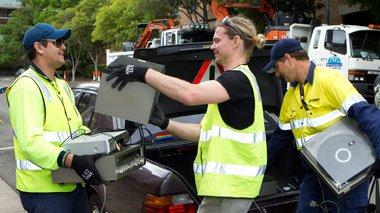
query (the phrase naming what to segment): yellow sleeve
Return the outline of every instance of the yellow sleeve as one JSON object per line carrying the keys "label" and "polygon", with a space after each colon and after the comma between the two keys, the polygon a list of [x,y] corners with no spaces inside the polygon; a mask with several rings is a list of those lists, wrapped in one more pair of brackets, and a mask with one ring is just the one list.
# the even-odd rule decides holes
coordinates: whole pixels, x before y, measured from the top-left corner
{"label": "yellow sleeve", "polygon": [[17,139],[15,144],[26,158],[28,160],[42,168],[48,170],[54,170],[58,168],[57,159],[58,155],[63,149],[43,139],[43,129],[45,112],[42,94],[34,81],[28,77],[24,77],[19,79],[11,88],[8,95],[9,109],[9,114],[13,130]]}
{"label": "yellow sleeve", "polygon": [[[350,108],[345,106],[351,106],[355,102],[362,101],[364,100],[352,84],[348,81],[347,77],[343,76],[340,72],[333,70],[334,71],[327,70],[333,74],[324,76],[321,80],[321,86],[323,93],[329,101],[332,106],[337,109],[344,109],[345,112]],[[351,104],[347,104],[348,101]]]}
{"label": "yellow sleeve", "polygon": [[279,127],[283,130],[291,130],[290,123],[291,115],[289,115],[289,107],[294,97],[294,89],[292,86],[286,93],[283,100],[283,104],[282,102],[279,118]]}

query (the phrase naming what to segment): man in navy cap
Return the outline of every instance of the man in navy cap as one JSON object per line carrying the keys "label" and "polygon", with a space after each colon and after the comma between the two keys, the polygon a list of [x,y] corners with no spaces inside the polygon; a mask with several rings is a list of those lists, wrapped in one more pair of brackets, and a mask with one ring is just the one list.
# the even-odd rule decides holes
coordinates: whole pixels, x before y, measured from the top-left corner
{"label": "man in navy cap", "polygon": [[[337,71],[329,68],[318,66],[311,62],[307,54],[302,48],[299,42],[294,39],[284,39],[278,41],[273,47],[270,54],[270,62],[262,69],[266,72],[271,73],[275,72],[276,76],[282,77],[288,82],[290,82],[290,86],[284,97],[279,117],[279,125],[268,143],[269,163],[273,162],[280,151],[286,147],[288,143],[295,141],[298,150],[302,149],[303,144],[310,138],[337,122],[345,116],[349,116],[357,121],[359,125],[367,134],[373,143],[377,159],[380,159],[380,147],[379,143],[380,137],[380,111],[373,106],[369,105],[365,99],[360,95],[347,78]],[[297,212],[320,212],[325,209],[329,212],[364,212],[368,204],[368,181],[366,181],[339,199],[330,189],[318,179],[317,175],[310,169],[305,162],[302,162],[305,168],[305,175],[301,185],[299,201]]]}
{"label": "man in navy cap", "polygon": [[51,172],[61,167],[72,168],[87,184],[101,184],[101,179],[94,164],[95,158],[91,156],[78,156],[65,151],[61,146],[63,142],[72,137],[74,133],[84,132],[89,129],[83,125],[81,117],[75,105],[73,92],[64,80],[55,77],[56,69],[60,68],[64,63],[65,40],[70,37],[71,30],[67,29],[58,30],[48,24],[41,23],[34,26],[27,30],[23,39],[23,45],[27,52],[27,56],[31,63],[30,67],[17,78],[7,91],[7,98],[9,106],[9,113],[14,135],[14,147],[16,162],[16,188],[18,189],[23,207],[29,212],[66,212],[87,212],[87,199],[84,187],[80,184],[61,184],[53,183]]}

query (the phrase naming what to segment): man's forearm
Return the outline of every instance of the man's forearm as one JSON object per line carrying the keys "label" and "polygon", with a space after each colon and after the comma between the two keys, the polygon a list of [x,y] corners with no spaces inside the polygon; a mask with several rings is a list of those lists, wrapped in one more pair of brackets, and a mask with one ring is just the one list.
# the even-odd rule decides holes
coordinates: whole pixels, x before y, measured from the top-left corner
{"label": "man's forearm", "polygon": [[158,72],[151,69],[148,69],[148,70],[145,77],[145,81],[151,86],[172,99],[173,99],[182,103],[187,104],[189,102],[187,98],[188,96],[194,88],[194,85],[186,81],[166,75],[164,75]]}
{"label": "man's forearm", "polygon": [[201,127],[200,124],[188,123],[182,123],[171,120],[170,119],[169,124],[166,130],[172,134],[178,137],[185,139],[185,140],[197,142],[199,139]]}

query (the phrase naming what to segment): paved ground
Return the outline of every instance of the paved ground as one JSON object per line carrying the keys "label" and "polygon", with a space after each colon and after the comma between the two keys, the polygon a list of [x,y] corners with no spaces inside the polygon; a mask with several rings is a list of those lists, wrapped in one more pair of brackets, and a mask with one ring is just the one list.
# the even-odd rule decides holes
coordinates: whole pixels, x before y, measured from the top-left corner
{"label": "paved ground", "polygon": [[[0,117],[1,121],[0,126],[0,208],[0,212],[12,213],[21,212],[25,212],[22,206],[17,192],[15,189],[15,164],[13,151],[12,134],[11,128],[9,124],[8,111],[6,100],[4,94],[0,94]],[[7,77],[0,77],[0,87],[6,86],[10,84],[13,80],[13,78]]]}

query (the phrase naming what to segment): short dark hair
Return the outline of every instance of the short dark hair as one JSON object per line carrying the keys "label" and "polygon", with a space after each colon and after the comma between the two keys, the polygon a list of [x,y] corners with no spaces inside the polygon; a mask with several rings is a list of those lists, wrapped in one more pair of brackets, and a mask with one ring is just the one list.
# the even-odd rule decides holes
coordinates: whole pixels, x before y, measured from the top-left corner
{"label": "short dark hair", "polygon": [[[33,45],[32,47],[27,50],[26,54],[28,59],[31,61],[34,59],[35,59],[36,55],[36,51]],[[45,47],[47,46],[47,42],[43,41],[39,41],[39,43]]]}
{"label": "short dark hair", "polygon": [[298,51],[291,53],[290,52],[291,57],[295,58],[296,60],[303,61],[309,60],[309,57],[306,51],[304,50],[298,50]]}

